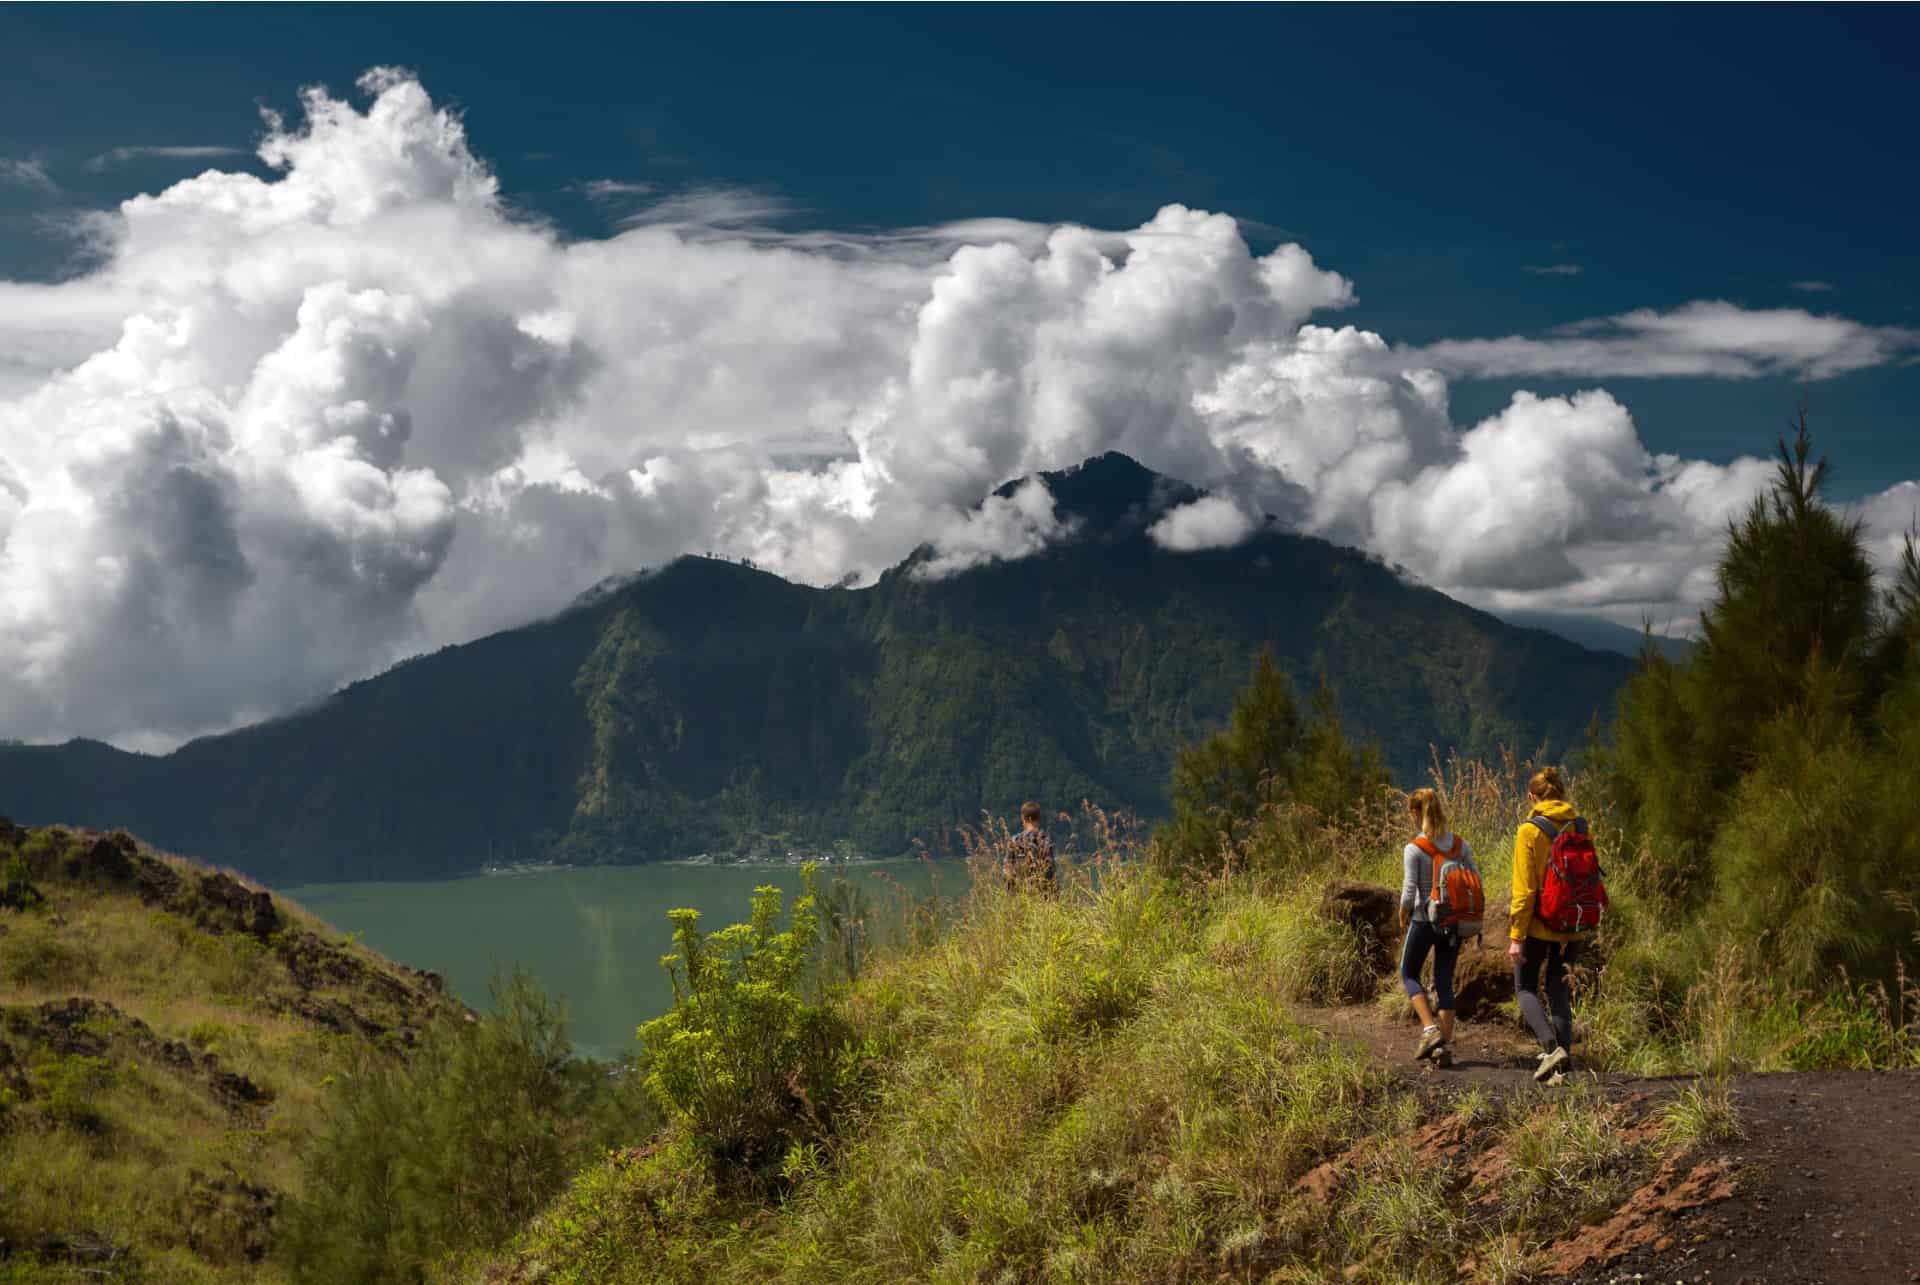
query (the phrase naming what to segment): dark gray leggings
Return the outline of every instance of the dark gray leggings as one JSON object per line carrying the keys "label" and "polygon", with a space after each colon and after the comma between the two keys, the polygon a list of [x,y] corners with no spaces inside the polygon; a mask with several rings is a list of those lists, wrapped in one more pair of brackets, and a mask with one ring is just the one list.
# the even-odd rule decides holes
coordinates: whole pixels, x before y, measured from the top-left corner
{"label": "dark gray leggings", "polygon": [[[1545,1052],[1557,1047],[1571,1049],[1573,1041],[1572,1017],[1566,969],[1577,960],[1579,942],[1560,943],[1529,937],[1523,943],[1523,955],[1514,968],[1516,995],[1522,1016]],[[1552,1020],[1542,1006],[1540,991],[1543,980]]]}

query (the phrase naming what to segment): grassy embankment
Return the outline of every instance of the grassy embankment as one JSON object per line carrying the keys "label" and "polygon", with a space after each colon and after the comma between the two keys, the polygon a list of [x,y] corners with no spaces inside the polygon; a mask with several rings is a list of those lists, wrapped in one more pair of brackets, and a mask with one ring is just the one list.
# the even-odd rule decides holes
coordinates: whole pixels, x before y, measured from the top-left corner
{"label": "grassy embankment", "polygon": [[299,1147],[328,1109],[328,1084],[378,1052],[410,1047],[432,1019],[459,1011],[433,979],[393,965],[275,897],[263,912],[257,889],[189,862],[58,828],[22,832],[8,827],[0,836],[0,883],[10,904],[0,911],[0,1280],[254,1281],[279,1277],[270,1256],[276,1208],[299,1184]]}
{"label": "grassy embankment", "polygon": [[[694,1101],[647,1145],[616,1152],[589,1170],[481,1276],[488,1281],[1324,1279],[1517,1281],[1540,1267],[1545,1248],[1613,1209],[1665,1163],[1737,1130],[1724,1079],[1731,1070],[1912,1058],[1912,1041],[1866,991],[1844,988],[1819,999],[1761,992],[1724,957],[1670,999],[1636,972],[1669,949],[1623,862],[1605,965],[1578,976],[1586,1067],[1706,1073],[1696,1086],[1659,1104],[1610,1099],[1590,1080],[1560,1092],[1529,1088],[1504,1096],[1414,1093],[1300,1019],[1307,1006],[1367,1000],[1404,1012],[1397,986],[1374,975],[1358,933],[1320,913],[1319,894],[1330,877],[1394,881],[1403,822],[1394,794],[1330,827],[1277,807],[1237,846],[1230,874],[1182,883],[1109,848],[1096,879],[1073,877],[1057,900],[1009,895],[983,878],[941,939],[873,960],[858,981],[831,1002],[861,1060],[849,1103],[830,1128],[808,1121],[803,1103],[757,1166],[713,1145],[716,1112]],[[1521,773],[1511,762],[1500,769],[1458,764],[1437,774],[1460,829],[1484,856],[1493,897],[1503,898]],[[1625,842],[1595,811],[1603,849]]]}

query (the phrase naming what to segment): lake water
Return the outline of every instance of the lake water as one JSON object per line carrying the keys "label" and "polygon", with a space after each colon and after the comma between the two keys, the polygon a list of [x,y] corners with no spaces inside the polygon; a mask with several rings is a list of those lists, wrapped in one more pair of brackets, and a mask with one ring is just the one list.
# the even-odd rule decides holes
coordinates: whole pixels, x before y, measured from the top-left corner
{"label": "lake water", "polygon": [[[635,866],[575,868],[419,882],[318,884],[287,888],[284,894],[343,932],[356,933],[370,946],[396,961],[442,974],[461,1000],[484,1008],[494,970],[523,966],[567,1006],[572,1039],[580,1052],[608,1058],[633,1051],[635,1027],[665,1011],[671,1002],[671,985],[658,960],[673,949],[668,911],[686,906],[701,911],[701,929],[711,932],[746,918],[753,889],[768,884],[780,887],[788,906],[802,884],[798,867],[666,863]],[[951,897],[967,888],[967,873],[963,865],[906,859],[840,865],[820,871],[822,892],[835,874],[864,891],[879,920],[900,903],[902,889],[918,897],[935,888]]]}

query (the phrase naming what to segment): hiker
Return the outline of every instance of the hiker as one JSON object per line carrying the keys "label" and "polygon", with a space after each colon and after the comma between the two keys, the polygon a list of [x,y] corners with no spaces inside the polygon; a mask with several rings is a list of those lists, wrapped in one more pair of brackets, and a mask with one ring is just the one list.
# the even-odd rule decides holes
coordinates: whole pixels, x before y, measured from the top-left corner
{"label": "hiker", "polygon": [[1567,799],[1564,781],[1559,769],[1546,766],[1529,781],[1530,813],[1517,829],[1514,848],[1509,944],[1520,1013],[1542,1048],[1533,1077],[1548,1086],[1563,1084],[1570,1070],[1573,1021],[1566,974],[1607,901],[1585,821]]}
{"label": "hiker", "polygon": [[[1404,847],[1399,919],[1405,934],[1400,964],[1401,983],[1424,1027],[1414,1060],[1432,1059],[1441,1066],[1450,1064],[1455,1018],[1453,978],[1464,935],[1478,935],[1482,903],[1479,877],[1468,842],[1450,831],[1439,795],[1433,788],[1422,788],[1408,795],[1409,814],[1419,833]],[[1437,1014],[1419,978],[1430,952],[1434,960],[1433,977]]]}
{"label": "hiker", "polygon": [[1021,810],[1022,829],[1010,838],[1003,862],[1003,871],[1008,889],[1015,890],[1024,887],[1038,888],[1050,893],[1056,890],[1056,868],[1053,845],[1041,823],[1043,811],[1035,801],[1023,803]]}

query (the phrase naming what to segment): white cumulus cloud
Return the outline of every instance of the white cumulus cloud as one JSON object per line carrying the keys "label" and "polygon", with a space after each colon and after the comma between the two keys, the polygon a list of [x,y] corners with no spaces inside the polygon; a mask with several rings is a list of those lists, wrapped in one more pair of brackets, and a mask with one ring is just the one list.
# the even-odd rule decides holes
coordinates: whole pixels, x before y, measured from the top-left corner
{"label": "white cumulus cloud", "polygon": [[[922,576],[1025,555],[1071,533],[1038,483],[984,501],[1003,482],[1117,449],[1214,494],[1161,516],[1153,537],[1173,550],[1231,545],[1273,514],[1297,528],[1372,550],[1431,583],[1489,606],[1603,610],[1630,623],[1704,598],[1722,524],[1766,481],[1766,463],[1690,461],[1647,453],[1624,406],[1603,390],[1550,399],[1523,393],[1483,424],[1453,424],[1445,374],[1493,368],[1600,374],[1667,364],[1703,373],[1832,372],[1889,359],[1907,340],[1842,319],[1710,305],[1627,315],[1574,333],[1397,351],[1379,334],[1322,320],[1355,300],[1353,284],[1292,243],[1256,256],[1232,216],[1170,204],[1135,228],[1101,229],[986,218],[936,227],[850,232],[782,230],[791,206],[755,189],[693,189],[658,199],[614,237],[573,241],[510,210],[461,123],[405,71],[376,69],[353,100],[310,89],[298,123],[269,118],[259,153],[270,175],[209,170],[90,220],[98,267],[62,283],[0,283],[0,735],[36,740],[85,733],[148,746],[293,707],[411,651],[527,622],[608,576],[711,550],[815,584],[869,580],[925,544]],[[603,198],[657,195],[589,186]]]}
{"label": "white cumulus cloud", "polygon": [[1169,511],[1149,528],[1148,536],[1164,548],[1179,552],[1228,547],[1242,543],[1257,527],[1256,519],[1229,497],[1209,495],[1179,506]]}

